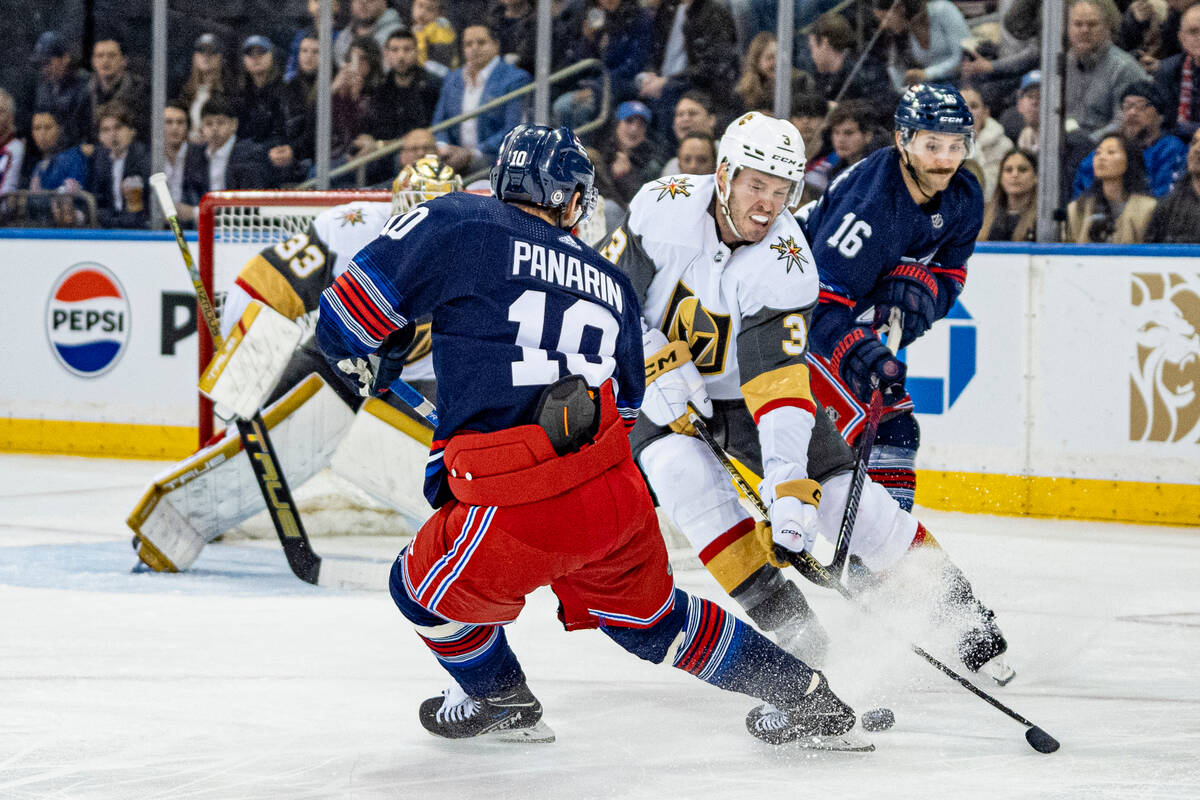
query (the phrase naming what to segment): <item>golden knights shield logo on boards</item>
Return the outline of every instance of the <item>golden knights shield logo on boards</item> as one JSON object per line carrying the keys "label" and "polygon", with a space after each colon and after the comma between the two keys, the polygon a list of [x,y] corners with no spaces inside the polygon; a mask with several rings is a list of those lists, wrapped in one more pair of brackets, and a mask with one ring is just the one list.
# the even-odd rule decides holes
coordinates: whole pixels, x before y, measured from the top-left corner
{"label": "golden knights shield logo on boards", "polygon": [[1158,273],[1133,273],[1131,304],[1140,323],[1135,333],[1136,355],[1130,378],[1130,441],[1141,441],[1200,443],[1200,274]]}
{"label": "golden knights shield logo on boards", "polygon": [[694,363],[701,374],[717,374],[723,371],[730,337],[731,321],[729,315],[715,314],[704,308],[687,285],[680,281],[675,288],[664,317],[663,330],[669,340],[687,342]]}

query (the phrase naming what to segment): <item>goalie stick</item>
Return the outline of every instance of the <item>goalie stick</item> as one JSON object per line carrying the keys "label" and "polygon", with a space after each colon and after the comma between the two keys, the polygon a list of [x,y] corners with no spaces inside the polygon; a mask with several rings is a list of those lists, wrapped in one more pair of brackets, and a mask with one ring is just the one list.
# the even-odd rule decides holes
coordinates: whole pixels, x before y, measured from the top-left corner
{"label": "goalie stick", "polygon": [[[909,643],[910,650],[967,690],[1026,727],[1025,737],[1030,746],[1042,753],[1052,753],[1059,749],[1060,743],[1044,730],[983,690],[916,644]],[[833,589],[863,613],[878,619],[841,582],[836,572],[820,563],[810,552],[795,553],[777,547],[775,552],[787,561],[807,579],[817,585]],[[702,417],[689,406],[689,420],[699,435],[757,511],[764,521],[769,519],[769,510],[759,495],[733,464],[728,455],[712,436],[705,425]]]}
{"label": "goalie stick", "polygon": [[[289,566],[297,578],[312,584],[318,584],[323,559],[313,551],[260,412],[256,412],[250,419],[237,418],[236,423],[243,448],[250,460],[252,470]],[[200,312],[216,349],[220,349],[222,339],[217,315],[193,259],[179,223],[175,206],[168,189],[165,173],[155,173],[149,180],[174,236],[195,291]]]}

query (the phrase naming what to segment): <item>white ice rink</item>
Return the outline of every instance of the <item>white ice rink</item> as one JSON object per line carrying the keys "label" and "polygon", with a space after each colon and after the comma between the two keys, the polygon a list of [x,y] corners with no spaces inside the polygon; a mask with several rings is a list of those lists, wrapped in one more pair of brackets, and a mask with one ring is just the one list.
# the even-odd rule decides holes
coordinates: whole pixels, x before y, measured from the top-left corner
{"label": "white ice rink", "polygon": [[[1200,530],[927,513],[921,515],[998,613],[1019,678],[1007,688],[985,688],[1062,741],[1061,751],[1043,756],[1026,745],[1021,727],[888,639],[827,591],[808,592],[836,641],[827,672],[835,689],[859,710],[885,705],[895,710],[896,727],[870,736],[878,748],[871,754],[816,754],[763,746],[744,731],[744,715],[755,701],[708,687],[680,671],[635,660],[597,632],[563,633],[554,616],[555,599],[545,590],[534,595],[509,637],[559,739],[552,746],[445,742],[429,736],[416,722],[416,705],[445,686],[445,676],[397,611],[385,591],[334,591],[304,585],[290,575],[277,544],[269,541],[211,545],[188,575],[130,574],[134,559],[124,518],[162,463],[1,455],[0,460],[0,798],[411,798],[418,800],[561,798],[809,798],[1200,798]],[[314,544],[324,554],[354,550],[388,560],[398,548],[397,540],[324,538]],[[676,577],[683,588],[719,599],[718,586],[700,569],[682,569]]]}

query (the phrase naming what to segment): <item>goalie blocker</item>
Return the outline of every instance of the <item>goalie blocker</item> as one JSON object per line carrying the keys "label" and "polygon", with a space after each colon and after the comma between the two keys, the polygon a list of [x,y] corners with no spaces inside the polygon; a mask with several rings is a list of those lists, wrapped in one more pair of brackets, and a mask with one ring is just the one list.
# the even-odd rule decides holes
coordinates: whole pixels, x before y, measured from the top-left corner
{"label": "goalie blocker", "polygon": [[219,416],[227,419],[233,416],[249,419],[260,410],[290,361],[302,337],[299,325],[258,300],[251,300],[229,332],[202,375],[199,384],[199,390],[217,404]]}

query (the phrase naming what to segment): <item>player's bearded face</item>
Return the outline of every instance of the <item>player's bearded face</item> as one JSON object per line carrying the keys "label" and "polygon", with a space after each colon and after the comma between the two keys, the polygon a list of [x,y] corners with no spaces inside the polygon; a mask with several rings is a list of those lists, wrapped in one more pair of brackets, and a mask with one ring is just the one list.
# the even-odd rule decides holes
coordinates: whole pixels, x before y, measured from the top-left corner
{"label": "player's bearded face", "polygon": [[957,170],[969,156],[967,143],[963,135],[935,133],[928,131],[918,131],[909,143],[903,147],[920,178],[923,187],[936,192],[944,190]]}
{"label": "player's bearded face", "polygon": [[749,168],[739,170],[731,185],[728,205],[729,215],[742,239],[753,243],[762,240],[786,203],[793,182],[781,177],[774,176]]}

